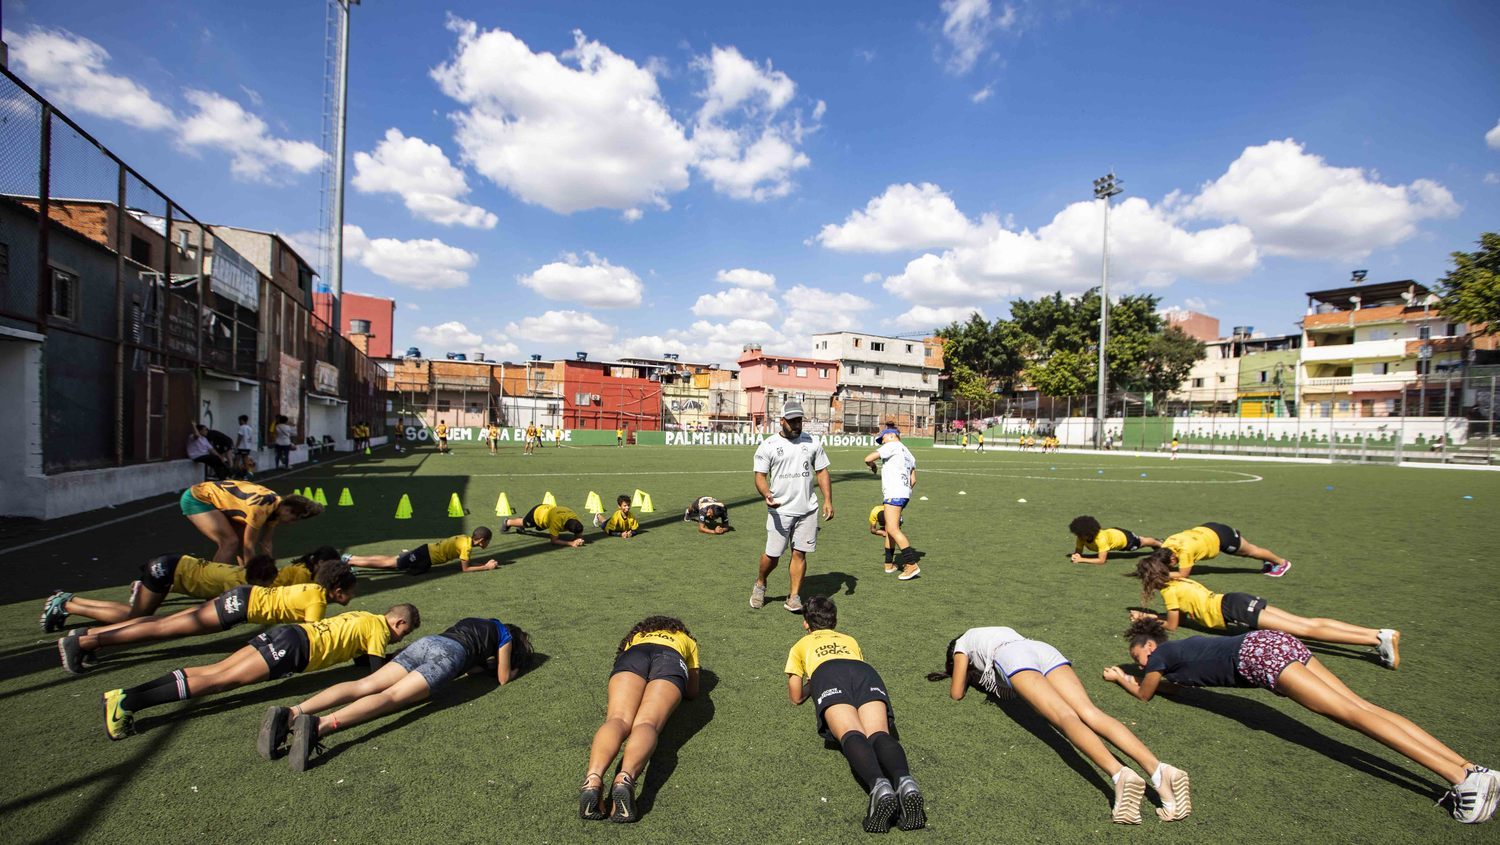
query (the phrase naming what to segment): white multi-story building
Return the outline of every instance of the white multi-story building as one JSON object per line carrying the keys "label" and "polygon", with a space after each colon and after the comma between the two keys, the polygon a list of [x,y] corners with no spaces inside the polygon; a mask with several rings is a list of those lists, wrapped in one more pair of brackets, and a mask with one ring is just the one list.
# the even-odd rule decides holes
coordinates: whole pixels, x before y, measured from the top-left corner
{"label": "white multi-story building", "polygon": [[920,339],[891,337],[846,331],[814,334],[812,355],[819,358],[838,360],[841,364],[839,376],[843,399],[934,399],[938,393],[940,369],[928,365],[924,342]]}

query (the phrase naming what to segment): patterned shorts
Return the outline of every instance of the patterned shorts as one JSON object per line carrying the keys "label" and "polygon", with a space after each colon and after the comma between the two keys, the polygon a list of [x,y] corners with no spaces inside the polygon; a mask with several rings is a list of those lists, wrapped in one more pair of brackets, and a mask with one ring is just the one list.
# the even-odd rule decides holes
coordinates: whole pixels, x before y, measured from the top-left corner
{"label": "patterned shorts", "polygon": [[1282,672],[1290,665],[1295,662],[1305,665],[1312,659],[1312,654],[1300,640],[1284,632],[1269,630],[1257,630],[1246,635],[1238,654],[1237,672],[1253,685],[1276,691],[1276,682]]}

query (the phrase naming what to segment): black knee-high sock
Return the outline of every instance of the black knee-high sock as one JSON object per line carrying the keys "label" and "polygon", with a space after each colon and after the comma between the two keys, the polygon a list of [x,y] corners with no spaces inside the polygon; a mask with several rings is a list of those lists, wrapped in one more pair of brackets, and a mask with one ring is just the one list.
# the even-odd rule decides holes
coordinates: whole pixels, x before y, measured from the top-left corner
{"label": "black knee-high sock", "polygon": [[851,731],[844,734],[840,742],[841,751],[850,763],[851,767],[868,788],[884,776],[875,752],[866,736],[861,731]]}
{"label": "black knee-high sock", "polygon": [[900,743],[887,732],[879,732],[868,739],[881,766],[893,782],[909,775],[909,767],[906,755]]}
{"label": "black knee-high sock", "polygon": [[125,690],[122,706],[128,711],[135,712],[149,707],[190,698],[186,676],[183,670],[174,671],[151,681]]}
{"label": "black knee-high sock", "polygon": [[901,549],[902,559],[904,564],[909,566],[917,563],[917,558],[915,553],[910,546],[908,546]]}
{"label": "black knee-high sock", "polygon": [[894,562],[894,548],[890,546],[886,546],[884,549],[884,553],[885,563],[890,564]]}

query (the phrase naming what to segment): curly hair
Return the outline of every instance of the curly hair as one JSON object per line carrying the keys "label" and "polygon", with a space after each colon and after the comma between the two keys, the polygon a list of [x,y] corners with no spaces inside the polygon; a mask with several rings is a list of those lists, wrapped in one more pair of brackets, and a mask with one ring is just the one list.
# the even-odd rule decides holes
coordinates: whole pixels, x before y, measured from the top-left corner
{"label": "curly hair", "polygon": [[810,631],[829,629],[835,629],[837,625],[837,609],[835,603],[829,598],[825,596],[812,596],[805,604],[803,615]]}
{"label": "curly hair", "polygon": [[1158,552],[1154,552],[1138,561],[1133,575],[1140,579],[1142,584],[1142,602],[1149,602],[1156,593],[1172,581],[1171,576],[1173,568],[1170,564],[1170,551],[1165,557]]}
{"label": "curly hair", "polygon": [[617,654],[622,653],[626,650],[632,638],[639,634],[654,632],[680,632],[691,638],[692,634],[681,620],[677,618],[663,615],[654,615],[646,618],[637,623],[625,636],[621,641],[617,649]]}
{"label": "curly hair", "polygon": [[1101,525],[1095,517],[1083,515],[1072,520],[1069,525],[1069,531],[1076,537],[1087,542],[1093,542],[1101,530]]}
{"label": "curly hair", "polygon": [[1159,645],[1167,641],[1169,637],[1164,622],[1156,618],[1141,618],[1132,622],[1123,634],[1129,647],[1133,648],[1144,645],[1148,642],[1153,642]]}
{"label": "curly hair", "polygon": [[272,584],[278,572],[274,559],[264,554],[251,557],[245,564],[246,583],[256,586],[268,586]]}
{"label": "curly hair", "polygon": [[330,594],[339,588],[345,591],[352,590],[356,582],[356,575],[349,564],[336,559],[321,561],[317,566],[314,577],[314,583],[322,587],[326,593]]}

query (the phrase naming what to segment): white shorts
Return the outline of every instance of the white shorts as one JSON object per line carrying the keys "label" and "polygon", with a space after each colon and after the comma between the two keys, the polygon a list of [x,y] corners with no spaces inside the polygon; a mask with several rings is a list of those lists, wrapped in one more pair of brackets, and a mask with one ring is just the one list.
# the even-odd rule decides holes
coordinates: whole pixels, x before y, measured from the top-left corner
{"label": "white shorts", "polygon": [[793,550],[806,553],[815,551],[817,533],[819,529],[817,512],[794,516],[785,515],[774,509],[769,511],[766,525],[767,535],[765,554],[770,557],[780,557],[790,545]]}
{"label": "white shorts", "polygon": [[1009,685],[1009,678],[1018,672],[1032,670],[1045,675],[1061,666],[1072,664],[1056,648],[1047,643],[1034,640],[1018,640],[1000,648],[995,658],[998,669]]}

